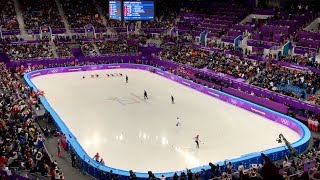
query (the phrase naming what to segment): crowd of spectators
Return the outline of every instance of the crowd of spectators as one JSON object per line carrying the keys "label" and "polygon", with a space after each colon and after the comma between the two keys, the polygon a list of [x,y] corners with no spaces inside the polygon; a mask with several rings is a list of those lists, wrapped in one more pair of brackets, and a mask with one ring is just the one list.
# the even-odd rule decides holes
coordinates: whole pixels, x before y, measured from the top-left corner
{"label": "crowd of spectators", "polygon": [[[92,39],[92,41],[88,41],[85,39],[81,39],[81,37],[75,37],[69,38],[63,37],[59,37],[53,41],[56,47],[55,51],[52,46],[47,42],[27,43],[22,43],[20,44],[16,43],[12,44],[8,43],[10,41],[3,41],[1,47],[8,56],[12,61],[16,60],[35,59],[41,59],[50,58],[54,57],[54,51],[56,52],[58,57],[73,57],[74,55],[73,48],[78,48],[82,51],[85,56],[98,56],[100,53],[105,55],[108,54],[131,54],[138,53],[138,44],[144,41],[144,38],[138,39],[137,42],[134,38],[133,40],[129,39],[117,40],[106,40]],[[95,45],[96,45],[98,49],[95,49]],[[128,41],[133,41],[129,44]]]}
{"label": "crowd of spectators", "polygon": [[59,169],[56,162],[51,160],[49,155],[44,147],[44,138],[41,133],[40,129],[35,122],[33,112],[31,105],[39,105],[39,100],[37,96],[30,87],[29,87],[19,82],[22,75],[20,70],[16,69],[7,69],[3,63],[0,66],[0,77],[1,75],[0,89],[1,93],[0,104],[1,111],[0,112],[0,170],[6,172],[9,176],[12,172],[27,171],[30,173],[38,173],[44,176],[50,176],[59,179],[63,179],[63,174]]}
{"label": "crowd of spectators", "polygon": [[290,63],[295,64],[302,66],[307,66],[316,68],[320,69],[320,63],[314,59],[310,56],[308,55],[304,56],[300,55],[285,55],[287,56],[282,55],[280,56],[278,56],[277,60]]}
{"label": "crowd of spectators", "polygon": [[[266,163],[271,163],[265,160],[265,164],[259,164],[255,164],[251,165],[249,169],[245,169],[243,165],[239,164],[241,165],[236,169],[231,163],[226,163],[225,169],[210,163],[211,170],[207,171],[196,172],[192,172],[188,169],[187,173],[175,174],[173,179],[181,179],[191,178],[195,179],[206,178],[210,179],[214,178],[223,179],[241,179],[252,178],[261,179],[269,175],[266,171],[265,166]],[[317,140],[314,147],[317,149],[308,150],[308,153],[301,155],[293,160],[285,160],[282,164],[276,163],[275,167],[276,171],[275,175],[283,178],[292,177],[303,177],[308,176],[308,173],[319,170],[319,165],[320,161],[318,158],[319,151],[318,147],[319,147],[320,140]],[[203,79],[207,79],[213,83],[223,85],[221,81],[215,79],[211,79],[202,75],[198,74],[192,74],[196,77]],[[8,90],[10,86],[15,86],[14,78],[10,78],[10,82],[12,81],[12,83],[6,83],[6,78],[1,86],[4,90]],[[48,67],[66,66],[75,65],[75,64],[53,64]],[[173,72],[178,72],[187,73],[181,66]],[[82,65],[93,64],[88,62],[84,62],[76,65]],[[43,170],[40,168],[43,173],[47,173],[49,168],[51,167],[47,167],[47,169]],[[22,91],[29,88],[25,88],[24,89],[22,85],[21,88],[14,88]],[[309,168],[305,169],[306,163]],[[149,176],[153,177],[152,171]],[[42,66],[38,68],[47,68]],[[17,131],[19,131],[19,127],[18,125]],[[298,78],[302,76],[297,75]],[[100,63],[106,63],[104,62],[97,62]],[[20,101],[17,101],[19,105]],[[3,73],[1,75],[3,78]],[[131,174],[134,176],[134,173]],[[13,105],[14,108],[14,102]],[[40,152],[43,153],[43,151]]]}
{"label": "crowd of spectators", "polygon": [[45,58],[49,58],[53,57],[53,54],[51,46],[46,42],[40,42],[42,43],[23,44],[6,44],[4,47],[4,52],[6,52],[11,60],[17,60],[30,59]]}
{"label": "crowd of spectators", "polygon": [[315,94],[315,93],[320,87],[320,75],[311,73],[304,71],[295,70],[287,68],[278,65],[272,64],[273,65],[268,64],[266,68],[261,71],[261,73],[250,80],[249,83],[263,88],[284,94],[290,96],[304,100],[311,94]]}
{"label": "crowd of spectators", "polygon": [[151,21],[142,21],[141,23],[141,27],[144,28],[153,28],[168,29],[172,27],[173,27],[175,19],[176,19],[176,15],[175,14],[171,14],[171,15],[163,17],[156,18],[155,20]]}
{"label": "crowd of spectators", "polygon": [[2,30],[6,30],[19,29],[19,24],[17,20],[14,4],[13,0],[0,0],[1,7],[0,16],[0,27]]}
{"label": "crowd of spectators", "polygon": [[[264,160],[263,164],[251,164],[249,168],[245,168],[241,162],[237,168],[230,162],[225,161],[225,165],[223,167],[210,163],[209,162],[210,169],[206,171],[204,169],[199,172],[193,172],[187,168],[187,173],[182,172],[181,174],[175,173],[172,178],[172,179],[176,180],[181,179],[211,179],[228,180],[232,179],[236,180],[255,179],[281,179],[285,180],[292,179],[312,179],[317,177],[313,174],[320,171],[320,156],[319,145],[320,141],[317,137],[314,141],[315,145],[314,148],[310,149],[306,152],[300,155],[290,158],[290,159],[286,157],[283,161],[273,162],[265,155],[261,154]],[[153,172],[148,172],[150,178],[154,177]],[[131,177],[134,177],[134,173],[130,172]],[[161,179],[166,179],[163,175]]]}
{"label": "crowd of spectators", "polygon": [[213,61],[209,64],[208,69],[211,69],[215,71],[230,75],[237,78],[241,78],[247,80],[250,78],[252,78],[258,74],[265,68],[265,63],[257,61],[246,60],[235,56],[225,56],[224,54],[216,53],[216,55],[212,57]]}
{"label": "crowd of spectators", "polygon": [[15,35],[10,35],[12,36],[4,36],[0,38],[0,43],[3,44],[7,44],[11,42],[15,42],[24,41],[24,39]]}
{"label": "crowd of spectators", "polygon": [[211,55],[206,51],[195,48],[192,46],[183,45],[177,44],[179,45],[172,44],[168,44],[166,48],[161,52],[159,54],[160,57],[174,61],[179,63],[186,64],[193,67],[198,68],[203,68],[209,64],[212,60],[212,55]]}
{"label": "crowd of spectators", "polygon": [[63,0],[59,1],[61,2],[66,17],[71,28],[82,28],[86,25],[90,24],[94,26],[96,28],[104,28],[105,26],[103,23],[102,19],[95,6],[93,2],[93,1],[88,0],[90,1],[81,0],[79,1],[75,0]]}
{"label": "crowd of spectators", "polygon": [[223,51],[227,50],[233,53],[241,55],[244,54],[248,55],[249,54],[250,54],[247,49],[243,50],[243,48],[239,47],[234,47],[234,45],[229,43],[219,42],[218,42],[216,38],[212,38],[207,44],[207,45],[205,46],[210,47],[216,48]]}
{"label": "crowd of spectators", "polygon": [[137,53],[138,51],[138,46],[136,45],[128,45],[126,40],[119,40],[115,41],[97,41],[96,44],[98,48],[100,53],[105,55],[108,54],[120,54]]}
{"label": "crowd of spectators", "polygon": [[73,43],[65,42],[55,42],[56,48],[57,46],[56,51],[59,57],[73,57],[74,55],[72,51],[72,47]]}
{"label": "crowd of spectators", "polygon": [[98,54],[95,49],[93,44],[90,42],[82,42],[81,45],[82,50],[86,57],[87,56],[97,56]]}
{"label": "crowd of spectators", "polygon": [[58,10],[58,8],[55,2],[56,1],[49,0],[45,0],[40,3],[38,1],[32,0],[21,0],[20,3],[20,8],[22,11],[24,19],[25,27],[27,30],[40,29],[40,27],[49,26],[52,28],[64,28],[64,24]]}

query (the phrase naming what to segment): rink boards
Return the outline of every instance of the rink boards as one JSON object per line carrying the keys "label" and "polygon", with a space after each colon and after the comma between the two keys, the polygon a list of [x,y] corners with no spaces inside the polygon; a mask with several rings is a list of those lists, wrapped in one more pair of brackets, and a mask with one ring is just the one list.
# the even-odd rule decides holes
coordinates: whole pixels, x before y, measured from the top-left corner
{"label": "rink boards", "polygon": [[[33,87],[36,92],[37,88],[32,82],[32,78],[39,76],[50,74],[73,72],[99,70],[107,69],[126,68],[139,69],[153,72],[161,76],[194,89],[231,104],[242,108],[285,126],[286,126],[296,132],[300,135],[300,139],[291,145],[296,148],[299,153],[301,153],[307,149],[311,135],[307,127],[298,121],[292,118],[255,104],[249,102],[227,94],[213,89],[211,89],[180,77],[150,66],[138,64],[109,64],[107,65],[100,65],[76,67],[69,67],[53,68],[29,72],[24,77],[28,85]],[[53,118],[57,126],[63,133],[67,135],[68,144],[70,145],[70,148],[74,149],[77,154],[79,159],[83,161],[83,164],[86,171],[93,176],[98,178],[102,176],[102,172],[109,172],[111,169],[115,173],[125,177],[129,175],[129,172],[102,165],[92,160],[92,159],[85,151],[64,122],[50,105],[44,97],[42,97],[41,102]],[[276,160],[283,159],[288,153],[283,147],[280,147],[244,155],[239,158],[229,160],[237,167],[240,162],[244,164],[247,168],[251,164],[255,163],[258,164],[263,162],[260,154],[263,153],[267,155],[271,160]],[[147,172],[143,173],[136,173],[137,177],[143,178],[147,178],[148,176]],[[194,172],[199,171],[203,168],[208,170],[210,166],[202,166],[191,170]],[[154,174],[158,176],[163,174],[167,177],[172,177],[174,172],[167,172],[169,173]],[[219,164],[223,166],[224,162],[214,162]]]}

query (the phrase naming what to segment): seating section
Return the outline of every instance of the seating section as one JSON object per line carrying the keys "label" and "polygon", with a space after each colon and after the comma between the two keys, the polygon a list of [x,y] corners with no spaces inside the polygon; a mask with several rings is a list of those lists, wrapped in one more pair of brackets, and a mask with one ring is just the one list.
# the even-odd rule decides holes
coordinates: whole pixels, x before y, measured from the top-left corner
{"label": "seating section", "polygon": [[254,61],[246,60],[238,58],[229,58],[225,56],[221,55],[219,57],[219,55],[213,57],[213,61],[209,64],[208,68],[218,72],[222,72],[222,73],[230,75],[237,78],[248,79],[253,77],[259,73],[265,67],[265,63]]}
{"label": "seating section", "polygon": [[169,47],[159,54],[160,57],[167,59],[172,60],[176,62],[189,65],[196,68],[203,68],[208,65],[209,61],[211,60],[211,56],[205,51],[197,49],[191,46],[175,45],[171,45],[173,46]]}
{"label": "seating section", "polygon": [[82,42],[81,45],[82,51],[84,52],[85,56],[97,56],[98,54],[95,49],[93,43],[89,42]]}
{"label": "seating section", "polygon": [[191,13],[183,12],[185,13],[180,13],[179,18],[180,20],[177,25],[179,30],[183,33],[187,33],[191,32],[192,36],[199,36],[200,32],[206,31],[209,38],[216,37],[214,38],[220,37],[227,34],[224,33],[229,29],[236,23],[240,22],[244,18],[246,14],[246,9],[238,9],[230,7],[223,7],[219,6],[215,7],[215,11],[214,11],[209,15],[202,13]]}
{"label": "seating section", "polygon": [[8,55],[11,60],[19,60],[28,59],[47,58],[52,58],[53,56],[53,54],[51,46],[50,47],[49,43],[44,42],[46,43],[42,43],[24,44],[16,44],[10,45],[12,44],[5,45],[5,49],[4,50]]}
{"label": "seating section", "polygon": [[59,57],[72,57],[74,56],[72,50],[73,45],[74,47],[74,43],[64,42],[56,42],[55,44],[57,48],[57,50],[56,50]]}
{"label": "seating section", "polygon": [[319,48],[320,50],[320,32],[299,31],[298,31],[295,41],[297,42],[297,46],[294,50],[294,53],[303,55],[308,54],[320,53]]}
{"label": "seating section", "polygon": [[44,147],[44,143],[45,139],[41,133],[41,128],[37,125],[31,106],[39,107],[39,98],[33,93],[31,88],[22,83],[21,78],[25,72],[20,68],[8,70],[3,63],[0,63],[0,73],[1,77],[0,88],[1,93],[0,104],[1,111],[0,112],[1,119],[0,120],[0,145],[1,149],[0,154],[0,173],[1,179],[29,179],[11,173],[17,173],[21,171],[28,172],[28,174],[33,174],[38,173],[42,178],[49,176],[49,172],[55,172],[58,177],[64,179],[62,172],[58,168],[57,163],[51,160],[51,156]]}
{"label": "seating section", "polygon": [[[306,11],[281,11],[275,12],[274,16],[271,17],[261,22],[255,22],[255,26],[256,28],[252,33],[248,42],[248,46],[252,46],[253,52],[258,54],[265,49],[277,50],[278,49],[288,41],[295,40],[295,32],[303,27],[310,22],[315,18],[315,14],[310,11],[304,10]],[[306,43],[307,44],[311,42],[305,42],[304,39],[298,41],[298,44]]]}
{"label": "seating section", "polygon": [[2,30],[6,30],[19,29],[19,24],[17,20],[14,4],[13,0],[0,0],[1,7],[0,16],[0,28],[1,26]]}
{"label": "seating section", "polygon": [[101,54],[105,55],[110,54],[124,54],[133,53],[137,53],[137,49],[138,50],[136,45],[127,45],[127,41],[123,40],[120,40],[116,41],[100,41],[96,42],[96,44]]}
{"label": "seating section", "polygon": [[277,92],[279,92],[286,95],[305,100],[309,95],[314,93],[319,90],[320,86],[320,78],[319,74],[310,73],[296,70],[292,70],[288,68],[282,67],[278,65],[272,65],[267,68],[263,70],[260,74],[248,82],[251,84]]}
{"label": "seating section", "polygon": [[[97,56],[132,54],[148,54],[144,57],[156,56],[162,59],[179,63],[178,67],[167,70],[173,73],[209,87],[223,91],[228,88],[241,91],[246,95],[250,94],[255,98],[264,98],[279,103],[280,99],[274,98],[275,93],[285,95],[288,100],[295,99],[320,106],[320,61],[315,58],[320,52],[320,32],[314,32],[301,30],[317,17],[318,13],[308,8],[304,1],[298,1],[303,8],[298,7],[285,9],[248,9],[235,5],[235,0],[222,3],[175,0],[155,1],[158,10],[154,21],[131,22],[122,22],[108,18],[108,1],[59,0],[69,25],[76,32],[77,27],[82,29],[87,25],[91,25],[100,30],[97,36],[88,37],[84,34],[74,34],[45,39],[38,37],[29,37],[24,40],[20,35],[4,35],[1,40],[0,47],[3,51],[0,58],[23,65],[28,60],[42,60],[54,58],[85,59],[85,62],[70,62],[62,64],[46,63],[46,67],[39,65],[31,67],[19,67],[8,70],[3,63],[0,63],[0,118],[0,161],[0,174],[7,178],[16,178],[5,174],[15,168],[38,172],[47,176],[51,170],[61,175],[56,163],[51,162],[49,154],[43,149],[43,139],[32,115],[31,105],[39,106],[39,100],[29,87],[21,83],[20,78],[25,72],[36,69],[72,65],[82,65],[95,64],[89,60],[101,58],[90,58]],[[27,32],[38,30],[45,25],[54,28],[65,28],[55,0],[45,0],[40,2],[35,0],[18,0]],[[303,177],[308,173],[319,170],[320,140],[315,138],[314,147],[292,161],[286,160],[280,164],[276,164],[276,174],[288,179],[295,177]],[[252,165],[246,171],[243,166],[236,169],[230,161],[225,170],[216,165],[209,171],[175,174],[176,178],[184,179],[192,177],[206,179],[244,179],[248,178],[261,179],[265,174],[262,164]],[[0,0],[1,7],[0,14],[0,26],[2,32],[19,28],[13,0]],[[295,107],[288,103],[289,111],[309,120],[318,121],[320,115],[310,111]],[[250,89],[269,90],[275,92],[268,95],[242,90],[234,85],[241,82]],[[249,14],[269,15],[268,19],[239,23]],[[248,37],[245,45],[234,46],[234,39],[239,36]],[[278,54],[278,50],[289,41],[292,52]],[[206,43],[197,42],[196,38],[204,31],[207,35]],[[172,28],[178,31],[179,36],[172,36],[167,33],[162,33]],[[208,73],[214,73],[216,78],[209,77]],[[200,71],[187,71],[190,67]],[[138,34],[135,28],[141,28]],[[107,63],[103,60],[95,63]],[[159,33],[157,37],[153,36],[154,33]],[[151,60],[146,57],[143,61]],[[142,62],[142,58],[135,61]]]}
{"label": "seating section", "polygon": [[28,30],[39,30],[41,26],[42,27],[45,26],[49,26],[52,28],[64,28],[64,24],[60,15],[58,11],[58,8],[55,2],[56,1],[49,0],[45,0],[40,3],[36,0],[20,0],[19,2],[21,7],[20,8],[22,11],[24,19],[25,24],[25,28]]}
{"label": "seating section", "polygon": [[83,0],[78,1],[76,0],[63,0],[59,1],[61,2],[66,17],[71,28],[85,28],[83,27],[89,24],[93,25],[96,28],[101,28],[105,27],[103,24],[102,19],[99,14],[92,0],[85,1]]}
{"label": "seating section", "polygon": [[277,60],[290,63],[292,64],[296,64],[300,66],[312,67],[315,68],[320,69],[320,63],[318,61],[317,62],[313,56],[312,52],[311,54],[301,55],[284,55],[278,56]]}

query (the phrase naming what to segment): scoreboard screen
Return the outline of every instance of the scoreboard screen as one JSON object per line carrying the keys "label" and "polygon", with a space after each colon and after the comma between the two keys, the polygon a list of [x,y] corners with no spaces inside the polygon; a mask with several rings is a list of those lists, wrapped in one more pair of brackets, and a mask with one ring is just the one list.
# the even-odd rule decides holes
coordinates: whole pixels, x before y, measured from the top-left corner
{"label": "scoreboard screen", "polygon": [[109,3],[109,18],[112,19],[120,20],[121,22],[122,18],[122,7],[121,0],[110,0]]}
{"label": "scoreboard screen", "polygon": [[152,0],[124,0],[123,5],[123,10],[124,20],[129,21],[150,20],[153,20],[154,18],[154,1]]}

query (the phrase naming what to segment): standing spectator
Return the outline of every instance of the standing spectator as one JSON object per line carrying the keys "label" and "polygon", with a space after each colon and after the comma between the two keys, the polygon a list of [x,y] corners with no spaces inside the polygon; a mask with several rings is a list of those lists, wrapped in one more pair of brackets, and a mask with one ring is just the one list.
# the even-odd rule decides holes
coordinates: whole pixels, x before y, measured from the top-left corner
{"label": "standing spectator", "polygon": [[74,152],[72,150],[71,155],[72,167],[75,167],[75,163],[76,157]]}
{"label": "standing spectator", "polygon": [[50,173],[51,180],[55,180],[55,170],[52,166],[51,168]]}
{"label": "standing spectator", "polygon": [[163,175],[158,179],[162,180],[166,180],[166,177]]}
{"label": "standing spectator", "polygon": [[100,160],[99,161],[100,157],[100,156],[98,152],[97,152],[95,156],[92,158],[96,161],[99,162]]}
{"label": "standing spectator", "polygon": [[240,165],[238,167],[238,172],[241,174],[243,172],[244,168],[243,164],[241,162]]}
{"label": "standing spectator", "polygon": [[227,173],[230,174],[232,173],[233,166],[231,162],[229,162],[227,166]]}
{"label": "standing spectator", "polygon": [[316,118],[315,121],[315,131],[318,132],[319,122]]}
{"label": "standing spectator", "polygon": [[57,144],[58,156],[60,159],[61,157],[61,149],[59,141]]}
{"label": "standing spectator", "polygon": [[176,172],[175,172],[173,176],[173,180],[179,180],[179,177]]}
{"label": "standing spectator", "polygon": [[187,171],[187,175],[188,179],[193,179],[193,174],[189,168]]}

